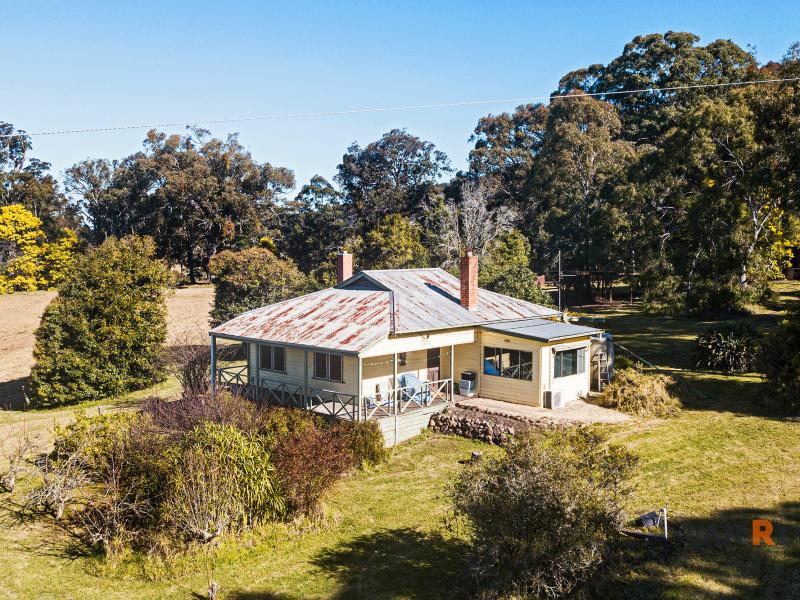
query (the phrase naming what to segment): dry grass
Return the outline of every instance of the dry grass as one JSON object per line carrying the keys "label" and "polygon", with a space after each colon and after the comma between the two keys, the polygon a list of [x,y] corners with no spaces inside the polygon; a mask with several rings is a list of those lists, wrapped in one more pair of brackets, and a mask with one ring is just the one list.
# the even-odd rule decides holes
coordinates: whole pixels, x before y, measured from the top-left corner
{"label": "dry grass", "polygon": [[[10,405],[18,405],[22,397],[22,388],[33,364],[33,356],[34,332],[47,305],[55,296],[56,292],[28,292],[0,296],[0,354],[3,358],[0,362],[0,407]],[[167,299],[168,311],[168,334],[171,341],[186,332],[203,333],[208,330],[208,321],[213,295],[213,288],[209,286],[195,286],[175,290]]]}
{"label": "dry grass", "polygon": [[[0,407],[20,407],[24,405],[23,387],[33,364],[32,354],[35,330],[46,306],[54,296],[56,292],[30,292],[0,296],[0,357]],[[6,436],[23,428],[46,444],[51,438],[51,432],[55,424],[63,425],[72,420],[76,410],[84,410],[89,414],[112,410],[125,410],[137,405],[139,400],[148,395],[171,396],[176,394],[179,390],[176,380],[172,377],[163,383],[141,392],[137,392],[112,401],[84,404],[71,408],[39,411],[0,410],[0,446],[4,446]],[[204,338],[208,327],[209,312],[213,298],[213,288],[209,286],[195,286],[176,290],[167,300],[168,310],[168,334],[171,341],[194,335]],[[0,451],[0,464],[4,460]]]}

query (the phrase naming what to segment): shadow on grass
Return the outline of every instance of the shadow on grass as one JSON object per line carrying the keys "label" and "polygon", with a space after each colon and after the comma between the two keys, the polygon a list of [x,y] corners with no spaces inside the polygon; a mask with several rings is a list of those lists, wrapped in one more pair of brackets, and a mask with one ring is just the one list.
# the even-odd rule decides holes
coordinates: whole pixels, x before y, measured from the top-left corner
{"label": "shadow on grass", "polygon": [[25,377],[8,381],[0,382],[0,409],[5,410],[21,411],[27,409],[24,390],[28,382],[29,377]]}
{"label": "shadow on grass", "polygon": [[334,597],[342,600],[352,598],[394,598],[398,597],[419,598],[467,598],[467,569],[468,546],[462,541],[444,538],[438,534],[424,533],[407,528],[396,530],[386,530],[358,537],[320,554],[312,562],[326,572],[335,575],[340,583],[340,588]]}
{"label": "shadow on grass", "polygon": [[[667,546],[657,543],[632,540],[626,546],[632,572],[614,586],[610,597],[648,600],[658,598],[682,599],[733,598],[786,600],[800,598],[800,502],[762,508],[738,508],[723,510],[706,517],[678,518],[671,522],[671,543]],[[753,519],[769,519],[774,526],[772,546],[752,544]]]}
{"label": "shadow on grass", "polygon": [[[323,551],[310,561],[325,575],[338,581],[338,589],[331,597],[339,600],[354,599],[426,598],[467,598],[469,577],[467,573],[468,547],[463,542],[445,538],[436,534],[407,529],[385,530],[360,536]],[[231,592],[228,597],[238,600],[291,600],[294,596],[266,591],[262,592]]]}

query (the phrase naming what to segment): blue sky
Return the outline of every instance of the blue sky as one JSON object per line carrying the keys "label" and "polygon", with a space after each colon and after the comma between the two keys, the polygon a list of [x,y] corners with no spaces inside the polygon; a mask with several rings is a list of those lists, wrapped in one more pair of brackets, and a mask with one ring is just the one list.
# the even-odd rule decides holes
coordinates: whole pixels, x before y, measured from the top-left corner
{"label": "blue sky", "polygon": [[[3,66],[0,118],[28,132],[212,119],[281,113],[311,112],[547,95],[564,73],[586,65],[611,60],[634,35],[671,30],[693,31],[706,43],[720,37],[756,47],[759,60],[779,59],[791,43],[800,39],[800,1],[629,2],[301,2],[25,2],[0,0],[0,54]],[[208,127],[219,137],[236,131],[257,160],[294,169],[299,186],[316,173],[331,178],[347,146],[355,140],[364,145],[394,127],[404,127],[445,151],[457,169],[465,167],[469,136],[479,117],[515,108],[512,104],[413,111],[236,123]],[[86,157],[120,158],[139,149],[146,130],[35,137],[33,156],[51,162],[55,173]]]}

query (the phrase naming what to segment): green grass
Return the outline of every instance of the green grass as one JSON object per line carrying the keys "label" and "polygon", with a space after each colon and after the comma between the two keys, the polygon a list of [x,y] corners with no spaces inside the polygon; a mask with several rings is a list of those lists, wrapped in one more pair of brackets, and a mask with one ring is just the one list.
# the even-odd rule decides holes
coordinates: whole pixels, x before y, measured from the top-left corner
{"label": "green grass", "polygon": [[[644,315],[631,308],[597,311],[620,343],[686,383],[683,415],[669,420],[650,419],[606,427],[614,441],[627,445],[642,458],[635,480],[636,493],[628,508],[631,516],[669,504],[671,539],[669,547],[636,540],[629,544],[631,571],[619,583],[613,597],[655,599],[798,598],[800,589],[800,423],[772,414],[763,404],[770,391],[757,375],[727,376],[693,370],[689,356],[693,338],[711,322],[693,319]],[[226,597],[243,600],[313,598],[464,598],[469,585],[465,539],[445,526],[447,508],[444,487],[472,450],[487,447],[462,439],[427,434],[395,449],[386,465],[342,480],[327,496],[322,522],[275,525],[221,546],[215,576]],[[0,595],[21,598],[201,598],[207,585],[202,557],[194,556],[165,565],[128,558],[112,569],[96,559],[75,555],[66,538],[42,522],[19,522],[13,501],[0,506]],[[752,518],[773,519],[775,547],[752,547],[750,540]],[[749,318],[761,328],[774,326],[782,306],[775,304]],[[781,283],[780,302],[796,297],[800,286]],[[58,411],[32,413],[45,419],[69,418]]]}
{"label": "green grass", "polygon": [[[394,450],[387,464],[341,481],[327,499],[321,525],[288,524],[275,526],[220,547],[215,577],[229,598],[326,598],[330,597],[397,598],[443,597],[462,594],[465,588],[466,549],[462,540],[444,525],[448,511],[443,487],[473,450],[484,446],[464,439],[426,434]],[[14,506],[6,506],[1,522],[7,527],[0,530],[0,560],[5,567],[0,572],[0,590],[14,598],[190,598],[205,591],[207,586],[202,557],[177,562],[166,569],[163,565],[125,563],[113,570],[98,566],[97,560],[73,556],[65,540],[43,525],[24,526],[15,520]],[[141,573],[146,570],[156,581],[148,581]]]}

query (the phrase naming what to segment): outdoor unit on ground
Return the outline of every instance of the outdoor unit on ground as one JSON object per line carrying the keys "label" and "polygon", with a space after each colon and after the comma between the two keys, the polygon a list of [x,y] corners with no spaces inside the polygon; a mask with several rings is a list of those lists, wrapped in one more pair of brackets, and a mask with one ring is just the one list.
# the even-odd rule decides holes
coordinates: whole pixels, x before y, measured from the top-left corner
{"label": "outdoor unit on ground", "polygon": [[560,391],[545,391],[543,401],[544,408],[556,409],[564,407],[564,403],[562,399],[562,395]]}

